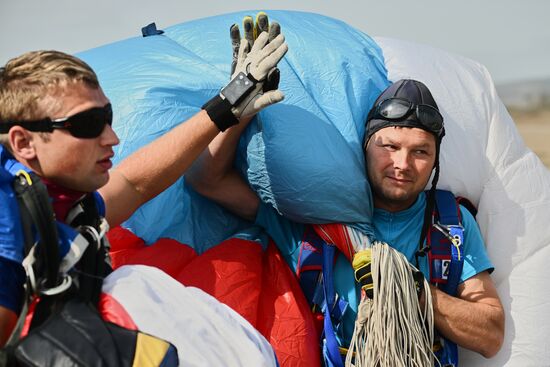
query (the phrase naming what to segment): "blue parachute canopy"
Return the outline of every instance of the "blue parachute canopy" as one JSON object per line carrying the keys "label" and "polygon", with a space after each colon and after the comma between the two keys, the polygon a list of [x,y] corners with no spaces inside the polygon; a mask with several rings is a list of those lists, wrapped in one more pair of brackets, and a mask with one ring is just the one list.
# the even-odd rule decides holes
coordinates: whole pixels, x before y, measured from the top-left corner
{"label": "blue parachute canopy", "polygon": [[[389,84],[381,50],[371,38],[340,21],[316,14],[285,11],[269,11],[270,20],[279,22],[289,45],[288,53],[279,65],[281,76],[280,88],[286,96],[284,101],[261,112],[244,133],[238,148],[236,165],[262,200],[271,204],[282,214],[296,221],[313,223],[336,222],[359,223],[369,230],[372,207],[369,188],[365,175],[362,141],[366,116],[375,99]],[[117,162],[193,115],[228,82],[232,53],[229,35],[229,26],[256,12],[239,12],[192,21],[166,28],[163,34],[133,38],[83,52],[78,55],[93,67],[107,96],[111,99],[114,111],[114,127],[122,142],[116,149]],[[181,178],[165,192],[139,209],[124,225],[149,242],[166,236],[188,244],[201,252],[249,224],[196,194]]]}

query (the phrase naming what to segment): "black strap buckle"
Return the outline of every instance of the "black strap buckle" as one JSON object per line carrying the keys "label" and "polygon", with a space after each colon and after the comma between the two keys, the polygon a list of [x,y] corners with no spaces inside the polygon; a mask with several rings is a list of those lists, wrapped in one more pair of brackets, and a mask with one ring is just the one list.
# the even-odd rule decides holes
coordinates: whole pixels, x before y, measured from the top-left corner
{"label": "black strap buckle", "polygon": [[419,268],[419,257],[423,257],[427,255],[427,253],[431,250],[431,246],[427,245],[415,252],[415,257],[416,267]]}

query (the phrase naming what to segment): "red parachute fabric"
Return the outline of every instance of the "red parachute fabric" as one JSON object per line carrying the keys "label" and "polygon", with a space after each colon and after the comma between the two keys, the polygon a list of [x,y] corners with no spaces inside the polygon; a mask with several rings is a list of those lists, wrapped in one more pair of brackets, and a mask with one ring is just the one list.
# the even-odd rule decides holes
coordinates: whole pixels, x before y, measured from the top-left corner
{"label": "red parachute fabric", "polygon": [[106,321],[110,322],[127,329],[132,330],[138,330],[138,328],[131,317],[120,303],[110,295],[106,293],[101,293],[98,308],[103,319]]}
{"label": "red parachute fabric", "polygon": [[271,344],[282,367],[293,366],[320,366],[319,336],[315,329],[312,314],[294,275],[284,261],[275,245],[271,242],[265,252],[257,242],[234,238],[227,240],[199,255],[189,246],[170,239],[161,239],[149,246],[128,230],[118,227],[111,230],[108,235],[111,246],[111,255],[114,269],[122,265],[139,264],[154,266],[161,269],[186,286],[193,286],[199,288],[213,296],[236,311],[251,323]]}
{"label": "red parachute fabric", "polygon": [[346,225],[339,223],[329,223],[325,224],[317,224],[313,225],[315,232],[326,242],[330,244],[334,244],[346,257],[350,263],[353,261],[353,257],[355,253],[354,246],[353,242],[348,233],[346,229]]}

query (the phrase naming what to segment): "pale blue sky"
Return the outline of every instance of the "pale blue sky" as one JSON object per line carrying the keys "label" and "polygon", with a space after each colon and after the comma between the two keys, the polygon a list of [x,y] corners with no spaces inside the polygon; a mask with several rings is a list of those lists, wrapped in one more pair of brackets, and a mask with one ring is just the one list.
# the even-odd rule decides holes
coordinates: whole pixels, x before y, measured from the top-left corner
{"label": "pale blue sky", "polygon": [[486,66],[497,84],[513,81],[529,79],[550,78],[550,0],[544,0],[456,0],[452,2],[440,0],[377,0],[293,1],[201,0],[197,1],[173,0],[0,0],[0,64],[4,64],[7,60],[24,52],[37,49],[58,49],[66,52],[73,53],[140,34],[140,28],[153,21],[161,28],[193,19],[230,12],[249,9],[284,9],[314,12],[338,18],[373,36],[386,36],[431,45],[478,61]]}

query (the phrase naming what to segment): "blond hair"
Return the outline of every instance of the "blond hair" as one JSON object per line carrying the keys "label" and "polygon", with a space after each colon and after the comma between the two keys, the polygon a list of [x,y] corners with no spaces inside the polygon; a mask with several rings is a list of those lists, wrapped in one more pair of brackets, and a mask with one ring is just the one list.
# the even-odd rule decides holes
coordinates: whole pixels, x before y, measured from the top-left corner
{"label": "blond hair", "polygon": [[[46,112],[39,102],[44,98],[55,93],[61,87],[75,83],[82,83],[91,88],[100,88],[97,76],[90,66],[76,57],[57,51],[32,51],[10,60],[4,67],[0,68],[0,121],[28,121],[37,120],[45,117]],[[6,145],[6,134],[1,134],[0,143]]]}

